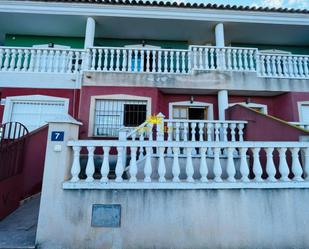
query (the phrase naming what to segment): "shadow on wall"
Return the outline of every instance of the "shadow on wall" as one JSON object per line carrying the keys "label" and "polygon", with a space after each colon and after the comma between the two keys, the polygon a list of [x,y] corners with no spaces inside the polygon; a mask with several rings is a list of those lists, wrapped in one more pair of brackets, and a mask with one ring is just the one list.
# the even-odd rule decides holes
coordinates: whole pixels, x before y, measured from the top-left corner
{"label": "shadow on wall", "polygon": [[285,121],[272,116],[263,114],[257,111],[250,108],[239,105],[234,105],[226,110],[226,119],[233,120],[243,120],[248,121],[245,130],[244,139],[248,141],[299,141],[299,136],[309,136],[309,132],[303,130],[292,125]]}

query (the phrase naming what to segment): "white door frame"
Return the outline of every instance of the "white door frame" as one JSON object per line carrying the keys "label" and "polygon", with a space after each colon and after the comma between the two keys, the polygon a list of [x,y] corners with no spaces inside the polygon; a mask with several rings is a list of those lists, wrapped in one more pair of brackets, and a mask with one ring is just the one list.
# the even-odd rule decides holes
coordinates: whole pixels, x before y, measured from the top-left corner
{"label": "white door frame", "polygon": [[170,102],[169,105],[169,115],[168,113],[169,119],[172,119],[173,117],[173,108],[178,106],[195,107],[201,107],[208,108],[207,113],[207,120],[213,120],[213,104],[205,102],[201,102],[195,101],[194,102],[188,101],[182,101],[178,102]]}

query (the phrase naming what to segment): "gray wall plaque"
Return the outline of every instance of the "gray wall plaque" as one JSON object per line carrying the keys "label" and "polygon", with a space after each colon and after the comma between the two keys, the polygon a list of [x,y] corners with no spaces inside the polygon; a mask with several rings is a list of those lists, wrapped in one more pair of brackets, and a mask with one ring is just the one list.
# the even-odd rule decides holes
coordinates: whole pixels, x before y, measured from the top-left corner
{"label": "gray wall plaque", "polygon": [[120,227],[121,215],[121,205],[119,204],[94,204],[92,207],[92,215],[91,226],[94,227]]}

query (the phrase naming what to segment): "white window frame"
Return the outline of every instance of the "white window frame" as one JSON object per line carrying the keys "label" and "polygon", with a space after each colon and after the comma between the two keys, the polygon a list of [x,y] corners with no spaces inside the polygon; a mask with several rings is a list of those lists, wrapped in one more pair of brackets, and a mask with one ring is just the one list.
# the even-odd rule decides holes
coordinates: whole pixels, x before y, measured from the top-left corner
{"label": "white window frame", "polygon": [[35,102],[63,102],[64,104],[64,110],[65,110],[67,114],[69,110],[69,99],[65,98],[55,97],[43,95],[25,95],[21,96],[14,96],[6,97],[5,100],[5,104],[3,117],[2,122],[5,123],[11,122],[12,114],[12,113],[14,102],[26,101]]}
{"label": "white window frame", "polygon": [[249,102],[251,103],[241,102],[237,102],[235,103],[231,103],[227,106],[231,107],[238,104],[241,105],[246,106],[244,107],[255,108],[260,108],[262,111],[262,113],[267,115],[268,113],[268,106],[265,104],[253,103]]}
{"label": "white window frame", "polygon": [[173,119],[173,108],[178,106],[195,107],[203,107],[208,108],[207,113],[207,120],[213,120],[213,104],[211,103],[195,101],[191,102],[192,101],[182,101],[178,102],[170,102],[169,105],[169,115],[168,113],[169,119]]}
{"label": "white window frame", "polygon": [[301,109],[302,105],[309,105],[309,101],[299,101],[298,103],[297,101],[298,110],[299,118],[299,122],[304,122],[304,118],[303,120]]}
{"label": "white window frame", "polygon": [[151,98],[149,97],[138,96],[134,95],[120,94],[113,94],[111,95],[105,95],[91,96],[90,105],[89,118],[88,133],[88,137],[107,137],[105,136],[95,135],[94,131],[95,119],[95,105],[97,100],[116,100],[123,101],[130,100],[135,101],[133,100],[142,101],[146,101],[146,117],[149,117],[151,114]]}

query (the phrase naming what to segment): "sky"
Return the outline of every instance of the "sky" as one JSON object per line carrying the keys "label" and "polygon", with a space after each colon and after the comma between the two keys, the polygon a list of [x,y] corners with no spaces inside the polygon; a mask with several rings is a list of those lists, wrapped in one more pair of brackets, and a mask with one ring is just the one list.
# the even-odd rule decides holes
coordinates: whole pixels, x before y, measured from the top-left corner
{"label": "sky", "polygon": [[175,0],[178,2],[198,2],[222,4],[238,5],[249,6],[268,7],[285,8],[308,9],[309,9],[309,0]]}

